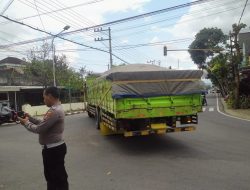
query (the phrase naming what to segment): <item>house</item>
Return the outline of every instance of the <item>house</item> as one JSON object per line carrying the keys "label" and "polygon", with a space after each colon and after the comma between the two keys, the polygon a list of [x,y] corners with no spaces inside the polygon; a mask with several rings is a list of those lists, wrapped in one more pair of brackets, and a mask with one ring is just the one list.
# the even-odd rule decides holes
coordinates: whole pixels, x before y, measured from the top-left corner
{"label": "house", "polygon": [[22,85],[27,83],[27,82],[23,76],[24,74],[23,68],[25,65],[25,61],[22,60],[14,57],[8,57],[0,61],[0,86],[5,86],[18,85]]}
{"label": "house", "polygon": [[32,105],[36,105],[43,104],[42,93],[44,88],[41,86],[37,86],[35,81],[29,79],[27,75],[26,77],[24,73],[25,66],[27,63],[23,60],[19,59],[15,57],[8,57],[0,61],[0,110],[3,105],[7,105],[17,110],[21,110],[21,106],[25,103],[29,103]]}
{"label": "house", "polygon": [[[5,105],[9,106],[18,111],[22,109],[22,105],[27,104],[34,106],[44,105],[43,98],[43,93],[44,87],[34,77],[26,76],[24,70],[27,63],[23,60],[13,57],[8,57],[0,61],[0,111],[4,104]],[[76,93],[72,92],[69,93],[69,90],[64,87],[60,87],[60,98],[62,102],[75,102],[80,101],[80,96],[83,95],[79,92]]]}

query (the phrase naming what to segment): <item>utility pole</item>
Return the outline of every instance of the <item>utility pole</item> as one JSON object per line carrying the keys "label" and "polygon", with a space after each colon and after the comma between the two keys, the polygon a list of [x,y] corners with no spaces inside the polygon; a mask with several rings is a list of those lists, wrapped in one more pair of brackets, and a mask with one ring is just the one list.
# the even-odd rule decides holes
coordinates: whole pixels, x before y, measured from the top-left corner
{"label": "utility pole", "polygon": [[112,55],[112,51],[111,38],[111,31],[110,27],[108,28],[109,34],[109,46],[110,60],[110,67],[111,69],[113,64]]}
{"label": "utility pole", "polygon": [[111,69],[113,65],[112,52],[112,45],[111,41],[112,39],[111,35],[111,31],[110,27],[107,29],[98,28],[94,29],[94,32],[101,32],[108,31],[109,34],[107,35],[110,37],[105,39],[101,37],[102,38],[97,37],[99,38],[95,38],[95,41],[109,41],[109,46],[110,62],[110,69]]}
{"label": "utility pole", "polygon": [[54,41],[56,37],[57,37],[63,32],[69,29],[70,27],[71,26],[67,25],[63,28],[64,29],[57,34],[53,36],[51,46],[52,51],[52,55],[53,69],[52,67],[53,71],[53,84],[55,88],[56,86],[56,81],[55,74],[56,76],[55,69],[55,48]]}

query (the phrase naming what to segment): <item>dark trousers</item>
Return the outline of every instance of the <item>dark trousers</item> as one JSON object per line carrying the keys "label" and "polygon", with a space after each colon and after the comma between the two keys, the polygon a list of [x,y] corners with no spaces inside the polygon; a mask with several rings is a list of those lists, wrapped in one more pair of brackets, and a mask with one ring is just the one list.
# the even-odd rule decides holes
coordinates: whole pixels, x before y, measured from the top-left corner
{"label": "dark trousers", "polygon": [[64,142],[64,144],[51,148],[44,148],[42,151],[43,160],[44,168],[44,172],[45,178],[47,182],[47,190],[67,190],[69,189],[68,180],[67,181],[68,176],[64,165],[64,160],[67,150],[66,144]]}

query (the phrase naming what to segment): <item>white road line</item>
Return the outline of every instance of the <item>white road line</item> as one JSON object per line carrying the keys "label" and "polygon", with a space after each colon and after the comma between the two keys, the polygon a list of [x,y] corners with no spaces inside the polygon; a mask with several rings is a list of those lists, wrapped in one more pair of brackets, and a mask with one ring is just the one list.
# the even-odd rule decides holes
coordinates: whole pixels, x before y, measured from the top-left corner
{"label": "white road line", "polygon": [[211,106],[209,109],[209,112],[213,112],[214,110],[213,106],[212,108]]}
{"label": "white road line", "polygon": [[206,110],[205,106],[204,108],[203,106],[202,111],[205,112]]}
{"label": "white road line", "polygon": [[241,120],[246,121],[250,121],[250,120],[237,117],[229,115],[224,113],[219,110],[218,96],[219,95],[216,95],[217,105],[217,111],[221,114],[226,116],[229,117]]}

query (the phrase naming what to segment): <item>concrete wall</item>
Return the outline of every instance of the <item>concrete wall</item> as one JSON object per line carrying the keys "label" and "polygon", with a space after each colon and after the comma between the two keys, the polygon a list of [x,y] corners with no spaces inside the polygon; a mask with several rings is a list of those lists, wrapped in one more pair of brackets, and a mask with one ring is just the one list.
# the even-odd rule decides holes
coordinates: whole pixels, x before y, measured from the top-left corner
{"label": "concrete wall", "polygon": [[[32,116],[44,115],[48,110],[49,109],[48,107],[44,105],[45,106],[32,106],[28,104],[26,104],[22,106],[22,111],[23,111],[30,114]],[[65,112],[68,112],[81,110],[85,110],[84,103],[82,102],[78,103],[64,104],[62,104],[62,105]]]}

